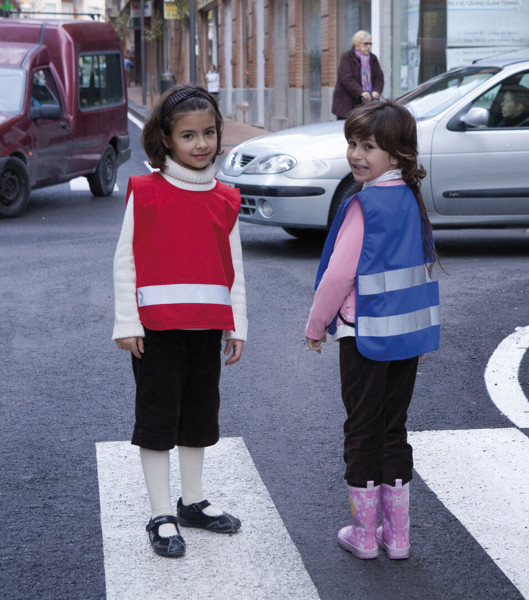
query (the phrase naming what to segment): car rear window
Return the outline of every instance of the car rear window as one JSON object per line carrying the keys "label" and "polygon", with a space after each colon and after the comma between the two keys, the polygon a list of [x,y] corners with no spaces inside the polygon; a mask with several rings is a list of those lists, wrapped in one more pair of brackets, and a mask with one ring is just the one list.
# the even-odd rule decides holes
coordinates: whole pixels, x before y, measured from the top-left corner
{"label": "car rear window", "polygon": [[121,59],[119,52],[113,53],[83,54],[79,58],[79,101],[81,110],[92,110],[120,104],[124,101],[124,94],[122,82]]}

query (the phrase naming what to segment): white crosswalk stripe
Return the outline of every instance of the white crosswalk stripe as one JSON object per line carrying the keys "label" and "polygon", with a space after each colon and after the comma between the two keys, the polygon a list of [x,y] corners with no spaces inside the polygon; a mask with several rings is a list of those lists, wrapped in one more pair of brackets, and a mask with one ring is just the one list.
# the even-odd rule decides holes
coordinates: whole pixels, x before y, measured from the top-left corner
{"label": "white crosswalk stripe", "polygon": [[[204,470],[204,484],[216,504],[242,519],[243,527],[237,534],[230,536],[193,529],[181,529],[188,547],[184,558],[168,559],[155,555],[150,546],[145,526],[149,512],[138,449],[127,442],[101,442],[96,445],[98,468],[107,600],[145,600],[150,597],[159,600],[224,600],[228,598],[249,598],[256,600],[317,600],[319,596],[279,515],[244,443],[241,438],[222,438],[215,446],[207,449]],[[174,499],[178,497],[178,468],[173,468]],[[176,449],[170,460],[177,465]]]}
{"label": "white crosswalk stripe", "polygon": [[496,429],[410,432],[410,441],[414,449],[415,468],[430,488],[465,527],[524,596],[529,599],[529,570],[527,566],[527,551],[529,540],[529,439],[516,428]]}
{"label": "white crosswalk stripe", "polygon": [[[85,177],[78,177],[69,181],[71,191],[88,191],[90,190],[89,186],[88,181]],[[119,188],[116,182],[114,187],[113,192],[119,192]]]}

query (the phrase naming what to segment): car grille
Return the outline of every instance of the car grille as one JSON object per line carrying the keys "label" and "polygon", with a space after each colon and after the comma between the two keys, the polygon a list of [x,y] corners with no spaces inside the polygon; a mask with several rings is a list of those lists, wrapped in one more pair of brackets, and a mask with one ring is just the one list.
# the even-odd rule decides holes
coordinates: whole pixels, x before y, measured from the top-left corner
{"label": "car grille", "polygon": [[249,164],[255,157],[253,156],[243,154],[240,156],[239,165],[242,168]]}
{"label": "car grille", "polygon": [[241,195],[241,204],[239,214],[244,215],[254,215],[256,211],[256,202],[253,198],[243,197]]}

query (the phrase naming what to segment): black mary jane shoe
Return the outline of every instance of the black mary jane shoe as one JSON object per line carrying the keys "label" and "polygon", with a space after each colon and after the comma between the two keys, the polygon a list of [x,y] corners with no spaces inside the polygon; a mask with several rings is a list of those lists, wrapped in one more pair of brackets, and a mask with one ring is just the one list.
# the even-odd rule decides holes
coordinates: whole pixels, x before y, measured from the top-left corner
{"label": "black mary jane shoe", "polygon": [[[176,517],[172,515],[163,515],[155,518],[151,518],[146,527],[153,550],[159,555],[166,557],[179,557],[185,554],[186,545],[184,540],[180,533],[178,526],[178,521]],[[174,523],[178,534],[168,537],[159,536],[159,526],[168,523]]]}
{"label": "black mary jane shoe", "polygon": [[235,517],[227,513],[217,516],[209,516],[203,513],[203,509],[211,505],[207,499],[201,502],[192,504],[187,506],[183,505],[182,498],[179,498],[177,505],[177,513],[179,524],[184,527],[191,527],[204,529],[218,533],[233,533],[240,529],[241,525],[241,521]]}

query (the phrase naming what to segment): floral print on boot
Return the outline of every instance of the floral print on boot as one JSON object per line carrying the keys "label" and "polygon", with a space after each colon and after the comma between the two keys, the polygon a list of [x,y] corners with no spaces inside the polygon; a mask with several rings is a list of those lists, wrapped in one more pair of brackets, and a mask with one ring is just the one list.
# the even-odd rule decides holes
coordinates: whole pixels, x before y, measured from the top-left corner
{"label": "floral print on boot", "polygon": [[374,487],[374,481],[369,481],[366,488],[361,488],[348,486],[349,500],[351,506],[353,518],[353,524],[345,527],[340,530],[338,534],[338,543],[340,547],[350,552],[355,556],[362,559],[373,559],[378,557],[378,547],[376,539],[376,530],[380,499],[380,486]]}
{"label": "floral print on boot", "polygon": [[377,529],[376,537],[378,545],[385,550],[388,557],[392,559],[405,559],[409,557],[410,546],[409,537],[410,524],[409,517],[409,483],[402,485],[402,480],[396,479],[394,487],[386,484],[382,484],[381,496],[382,526]]}

